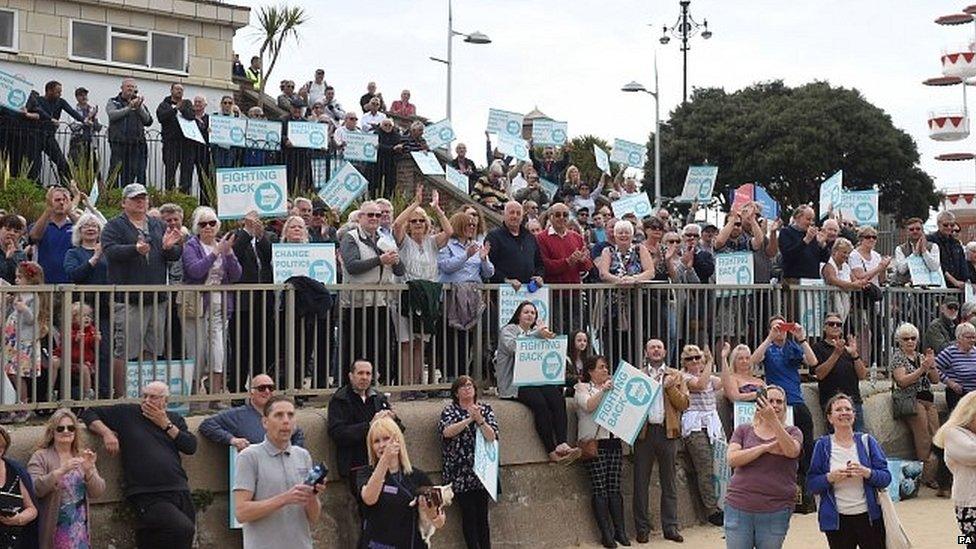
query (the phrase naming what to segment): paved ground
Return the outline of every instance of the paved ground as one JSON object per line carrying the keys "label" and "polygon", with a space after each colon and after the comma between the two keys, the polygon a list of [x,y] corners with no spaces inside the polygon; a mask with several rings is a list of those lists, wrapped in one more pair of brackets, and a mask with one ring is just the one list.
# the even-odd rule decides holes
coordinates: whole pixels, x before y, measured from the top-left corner
{"label": "paved ground", "polygon": [[[896,504],[902,522],[910,536],[916,549],[947,549],[955,547],[964,547],[956,545],[956,537],[959,533],[951,500],[935,498],[934,491],[924,488],[920,497]],[[638,545],[634,542],[633,547],[646,547],[708,549],[725,547],[721,528],[700,526],[682,531],[685,541],[682,545],[664,541],[659,532],[655,532],[652,536],[650,545]],[[784,549],[815,549],[827,547],[826,539],[819,530],[815,514],[793,516]],[[582,547],[591,548],[602,547],[598,544],[589,544]]]}

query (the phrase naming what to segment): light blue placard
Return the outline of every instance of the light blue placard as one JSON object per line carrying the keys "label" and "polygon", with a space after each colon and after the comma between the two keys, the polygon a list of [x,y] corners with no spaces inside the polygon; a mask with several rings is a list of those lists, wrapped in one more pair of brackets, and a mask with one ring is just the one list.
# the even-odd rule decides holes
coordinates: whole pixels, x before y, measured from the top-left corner
{"label": "light blue placard", "polygon": [[843,171],[839,170],[820,185],[819,200],[819,219],[825,219],[833,208],[840,207],[842,199],[843,190],[842,186],[843,178]]}
{"label": "light blue placard", "polygon": [[611,205],[615,218],[621,219],[626,214],[633,213],[639,220],[652,215],[652,209],[651,202],[647,193],[636,193],[638,194],[624,196],[612,202]]}
{"label": "light blue placard", "polygon": [[357,198],[368,189],[368,181],[351,163],[347,163],[333,175],[333,177],[319,191],[319,196],[331,207],[341,212],[345,212]]}
{"label": "light blue placard", "polygon": [[529,143],[520,137],[515,137],[503,134],[498,136],[497,145],[498,150],[503,154],[514,158],[521,161],[529,161]]}
{"label": "light blue placard", "polygon": [[316,122],[309,122],[289,121],[288,126],[288,139],[292,147],[310,149],[325,149],[328,145],[328,125]]}
{"label": "light blue placard", "polygon": [[689,166],[681,196],[675,199],[678,202],[696,202],[706,204],[711,202],[718,170],[718,166]]}
{"label": "light blue placard", "polygon": [[374,134],[359,132],[350,132],[345,134],[345,138],[346,144],[343,155],[345,160],[352,161],[358,161],[374,163],[377,161],[378,145],[378,135]]}
{"label": "light blue placard", "polygon": [[421,151],[410,152],[418,167],[424,175],[444,175],[444,171],[437,158],[433,153]]}
{"label": "light blue placard", "polygon": [[946,284],[944,275],[941,269],[930,271],[925,263],[924,259],[920,256],[912,254],[907,259],[912,285],[916,287],[932,287],[945,288]]}
{"label": "light blue placard", "polygon": [[228,489],[229,529],[239,529],[243,526],[236,520],[236,505],[234,495],[234,488],[236,481],[236,476],[238,449],[233,445],[229,445],[228,456]]}
{"label": "light blue placard", "polygon": [[430,149],[437,149],[443,147],[448,147],[455,138],[455,134],[449,119],[445,119],[436,123],[429,125],[424,128],[423,136],[427,144]]}
{"label": "light blue placard", "polygon": [[513,376],[513,385],[517,387],[551,385],[564,385],[565,377],[567,346],[567,336],[558,336],[551,339],[532,337],[520,337],[516,338],[515,361]]}
{"label": "light blue placard", "polygon": [[209,127],[210,143],[215,145],[227,147],[236,146],[243,147],[245,144],[245,140],[247,124],[247,119],[240,117],[217,115],[211,115],[209,119]]}
{"label": "light blue placard", "polygon": [[0,69],[0,106],[16,111],[19,111],[25,107],[31,91],[33,88],[33,84],[19,77],[4,71]]}
{"label": "light blue placard", "polygon": [[554,200],[555,196],[559,189],[558,185],[546,179],[540,177],[539,179],[540,185],[551,201]]}
{"label": "light blue placard", "polygon": [[182,115],[177,114],[176,119],[183,135],[187,139],[195,141],[204,145],[206,142],[195,120],[188,120],[182,117]]}
{"label": "light blue placard", "polygon": [[262,167],[228,168],[217,169],[215,185],[217,197],[217,210],[219,219],[241,219],[250,211],[254,210],[262,217],[279,217],[287,214],[287,179],[285,166],[266,166]]}
{"label": "light blue placard", "polygon": [[713,466],[712,482],[717,505],[720,509],[724,508],[725,498],[727,488],[731,478],[731,469],[728,465],[727,458],[728,444],[722,437],[716,440],[712,440]]}
{"label": "light blue placard", "polygon": [[[154,362],[126,362],[126,398],[140,398],[142,387],[152,381],[161,381],[167,383],[170,395],[177,396],[190,396],[194,381],[194,368],[195,364],[193,360],[158,360]],[[189,402],[171,402],[166,410],[185,416],[189,411]]]}
{"label": "light blue placard", "polygon": [[335,244],[331,243],[310,243],[306,244],[290,243],[273,243],[272,248],[272,258],[273,280],[274,284],[283,284],[290,278],[294,276],[304,276],[318,281],[326,285],[336,284],[336,273],[337,269]]}
{"label": "light blue placard", "polygon": [[824,314],[828,311],[827,304],[828,297],[833,296],[829,292],[821,290],[812,290],[804,291],[802,287],[825,287],[823,279],[814,279],[800,278],[801,289],[799,293],[799,318],[794,320],[800,323],[804,330],[807,337],[822,337],[822,322]]}
{"label": "light blue placard", "polygon": [[522,114],[496,109],[489,109],[489,116],[487,126],[487,132],[499,135],[506,135],[520,137],[522,133],[522,128],[524,117]]}
{"label": "light blue placard", "polygon": [[[752,252],[735,252],[731,253],[715,253],[715,283],[721,285],[749,285],[754,284],[754,258]],[[716,292],[716,297],[732,297],[749,294],[750,290],[720,290]]]}
{"label": "light blue placard", "polygon": [[498,478],[500,462],[500,450],[498,438],[490,442],[485,439],[481,429],[477,429],[476,434],[474,464],[474,472],[487,492],[492,497],[493,501],[497,501],[498,483]]}
{"label": "light blue placard", "polygon": [[610,160],[622,164],[639,169],[643,169],[646,159],[646,146],[644,145],[620,139],[615,139],[613,145],[610,156]]}
{"label": "light blue placard", "polygon": [[99,185],[97,181],[95,181],[92,186],[90,194],[88,196],[88,203],[93,207],[95,207],[100,196],[100,189]]}
{"label": "light blue placard", "polygon": [[633,366],[621,360],[613,377],[613,389],[605,395],[594,413],[595,422],[631,445],[645,424],[649,410],[655,399],[661,397],[660,384]]}
{"label": "light blue placard", "polygon": [[595,157],[595,161],[597,166],[602,172],[607,174],[611,173],[611,170],[609,157],[605,151],[595,144],[594,143],[593,148]]}
{"label": "light blue placard", "polygon": [[254,119],[249,119],[247,122],[245,138],[246,147],[254,149],[271,150],[280,150],[282,141],[282,123],[279,121]]}
{"label": "light blue placard", "polygon": [[[736,401],[734,405],[733,430],[743,424],[749,424],[753,423],[756,407],[757,405],[755,401]],[[790,426],[794,426],[794,415],[792,406],[787,406],[786,425]]]}
{"label": "light blue placard", "polygon": [[568,134],[568,123],[549,120],[534,120],[532,123],[532,138],[534,146],[544,146],[548,145],[557,146],[562,146],[567,142]]}
{"label": "light blue placard", "polygon": [[533,293],[529,293],[525,283],[516,292],[509,284],[504,284],[499,287],[498,298],[498,309],[499,327],[507,324],[514,314],[519,304],[524,301],[529,301],[534,304],[538,313],[537,321],[539,325],[549,325],[550,297],[549,287],[545,286],[539,288]]}
{"label": "light blue placard", "polygon": [[448,165],[444,165],[445,173],[445,177],[447,181],[461,192],[465,194],[469,194],[469,178],[459,171]]}
{"label": "light blue placard", "polygon": [[855,220],[859,226],[877,226],[879,222],[878,202],[880,193],[876,190],[861,190],[859,191],[842,191],[841,197],[840,212],[844,220]]}

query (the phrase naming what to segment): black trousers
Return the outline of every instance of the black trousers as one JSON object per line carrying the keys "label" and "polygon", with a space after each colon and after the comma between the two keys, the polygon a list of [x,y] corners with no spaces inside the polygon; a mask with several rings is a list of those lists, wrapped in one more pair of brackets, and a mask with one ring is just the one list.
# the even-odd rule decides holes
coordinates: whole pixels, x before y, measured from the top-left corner
{"label": "black trousers", "polygon": [[566,442],[567,438],[567,422],[566,405],[561,386],[519,387],[517,401],[529,407],[533,415],[535,428],[547,452],[553,452],[557,446]]}
{"label": "black trousers", "polygon": [[136,514],[136,544],[139,549],[191,549],[195,531],[195,510],[189,491],[172,491],[141,494],[130,496],[128,499]]}
{"label": "black trousers", "polygon": [[803,436],[802,449],[798,473],[798,478],[799,486],[804,487],[804,496],[806,500],[805,479],[810,466],[810,462],[815,442],[813,431],[813,422],[811,413],[808,407],[802,403],[792,404],[794,417],[794,424],[801,432]]}
{"label": "black trousers", "polygon": [[229,322],[229,361],[226,370],[228,389],[239,392],[244,390],[245,382],[255,375],[271,371],[274,363],[274,357],[278,356],[276,349],[276,337],[275,318],[272,313],[274,308],[274,296],[255,293],[252,297],[248,291],[239,297],[244,307],[233,312]]}
{"label": "black trousers", "polygon": [[454,500],[460,508],[462,516],[462,530],[467,549],[490,549],[491,545],[490,538],[490,530],[488,516],[488,502],[490,497],[487,491],[482,488],[475,489],[477,490],[455,493]]}
{"label": "black trousers", "polygon": [[342,319],[342,347],[338,357],[342,372],[356,359],[367,359],[374,367],[374,380],[382,384],[389,384],[398,379],[397,355],[392,346],[396,336],[390,317],[389,309],[385,306],[350,307],[341,309]]}
{"label": "black trousers", "polygon": [[[181,152],[182,156],[179,184],[181,192],[185,194],[191,194],[193,173],[195,169],[198,176],[198,181],[202,189],[204,175],[209,175],[210,158],[209,151],[207,146],[188,139],[184,139]],[[199,192],[199,197],[201,201],[205,201],[207,197],[203,192]]]}
{"label": "black trousers", "polygon": [[164,166],[164,181],[166,189],[173,189],[176,185],[176,175],[178,169],[179,171],[182,163],[183,166],[182,171],[190,172],[192,176],[192,169],[188,168],[184,162],[183,146],[182,148],[183,141],[180,137],[179,139],[163,140],[162,149],[162,159]]}
{"label": "black trousers", "polygon": [[46,133],[43,138],[41,145],[41,149],[56,166],[60,180],[67,181],[71,178],[71,174],[70,169],[62,150],[53,133]]}
{"label": "black trousers", "polygon": [[[932,449],[937,458],[938,464],[936,475],[936,480],[940,489],[949,490],[952,485],[952,475],[945,462],[945,456],[944,449],[934,445],[933,444]],[[951,414],[954,409],[963,395],[961,395],[946,387],[945,393],[947,408],[947,414]]]}
{"label": "black trousers", "polygon": [[863,513],[856,515],[839,515],[839,530],[825,532],[830,549],[885,549],[885,532],[883,520],[880,518],[872,524],[867,513]]}

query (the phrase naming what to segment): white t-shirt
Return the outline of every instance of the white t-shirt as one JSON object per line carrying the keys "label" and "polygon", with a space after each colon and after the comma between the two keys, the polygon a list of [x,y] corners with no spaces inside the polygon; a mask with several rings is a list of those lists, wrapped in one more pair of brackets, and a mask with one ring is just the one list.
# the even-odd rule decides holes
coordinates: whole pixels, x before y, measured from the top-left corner
{"label": "white t-shirt", "polygon": [[[865,272],[869,271],[875,268],[880,264],[882,257],[876,250],[870,250],[870,259],[864,259],[859,251],[856,248],[850,255],[847,263],[851,270],[858,268],[864,269]],[[876,275],[869,280],[874,284],[880,286],[879,280],[879,276]]]}
{"label": "white t-shirt", "polygon": [[418,244],[413,238],[406,236],[400,245],[399,254],[405,269],[403,281],[420,280],[435,281],[439,280],[437,260],[439,252],[436,241],[436,236],[430,235],[424,239],[422,244]]}
{"label": "white t-shirt", "polygon": [[[864,491],[863,477],[858,476],[846,478],[833,484],[834,492],[838,513],[842,515],[855,515],[867,512],[867,504]],[[857,453],[856,443],[849,448],[845,448],[837,442],[836,437],[831,436],[831,448],[830,471],[846,469],[848,462],[860,463]]]}

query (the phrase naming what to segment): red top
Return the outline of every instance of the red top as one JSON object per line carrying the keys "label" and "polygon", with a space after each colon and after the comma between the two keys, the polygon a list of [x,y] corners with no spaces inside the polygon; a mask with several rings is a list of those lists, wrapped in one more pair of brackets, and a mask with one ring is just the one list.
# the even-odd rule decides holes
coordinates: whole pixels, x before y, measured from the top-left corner
{"label": "red top", "polygon": [[392,112],[401,116],[405,117],[416,116],[416,110],[415,105],[401,100],[397,100],[393,102],[391,109]]}
{"label": "red top", "polygon": [[[97,342],[97,332],[94,324],[90,324],[83,329],[76,324],[72,324],[71,335],[72,339],[71,350],[71,370],[77,372],[79,367],[82,363],[82,359],[85,364],[92,365],[95,359],[95,349]],[[54,355],[60,357],[62,353],[62,349],[59,345],[55,350]]]}
{"label": "red top", "polygon": [[[564,235],[559,237],[552,229],[538,233],[537,238],[545,269],[545,283],[558,283],[577,284],[581,282],[580,272],[589,271],[593,266],[592,260],[581,235],[574,231],[568,229]],[[582,249],[585,255],[582,262],[576,263],[571,262],[568,258],[576,249]]]}

